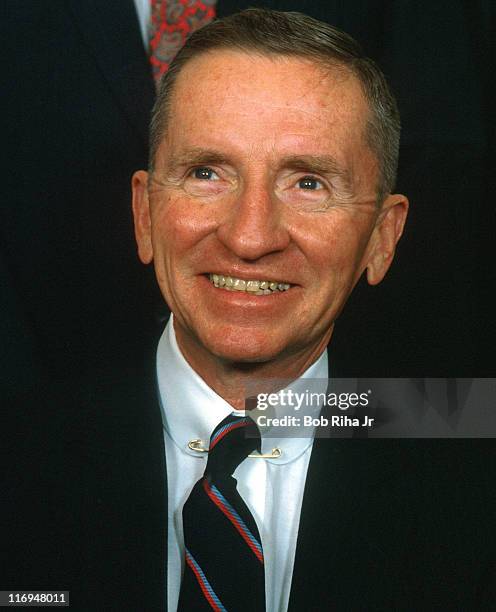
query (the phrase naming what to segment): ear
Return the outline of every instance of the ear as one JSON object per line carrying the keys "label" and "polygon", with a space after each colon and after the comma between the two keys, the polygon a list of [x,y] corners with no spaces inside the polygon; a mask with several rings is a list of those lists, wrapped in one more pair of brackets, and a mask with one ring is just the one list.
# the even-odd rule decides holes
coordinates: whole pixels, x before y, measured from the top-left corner
{"label": "ear", "polygon": [[408,200],[404,195],[398,194],[393,194],[388,196],[382,204],[382,208],[377,220],[372,239],[373,244],[372,251],[367,264],[367,280],[370,285],[375,285],[381,282],[388,270],[393,260],[396,246],[402,234],[408,211],[409,204]]}
{"label": "ear", "polygon": [[151,220],[149,204],[148,187],[148,172],[142,170],[134,173],[132,179],[132,207],[133,211],[135,236],[138,248],[138,255],[143,264],[149,264],[153,259],[153,250],[151,236]]}

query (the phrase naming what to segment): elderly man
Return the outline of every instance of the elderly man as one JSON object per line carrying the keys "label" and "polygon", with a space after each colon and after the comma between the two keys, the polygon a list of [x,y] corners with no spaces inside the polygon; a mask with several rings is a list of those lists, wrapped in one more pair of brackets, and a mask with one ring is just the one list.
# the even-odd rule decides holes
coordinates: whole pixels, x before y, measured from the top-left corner
{"label": "elderly man", "polygon": [[[165,446],[175,468],[169,472],[169,493],[174,501],[169,513],[169,604],[175,609],[184,544],[177,517],[194,482],[200,478],[205,466],[186,454],[188,439],[208,439],[217,424],[235,408],[243,409],[245,383],[254,378],[296,378],[310,375],[327,377],[327,348],[337,316],[363,271],[372,285],[380,282],[390,266],[409,206],[405,196],[392,194],[398,152],[399,124],[396,106],[379,69],[360,55],[356,44],[345,34],[300,15],[250,11],[206,28],[186,46],[162,84],[152,123],[150,172],[138,171],[133,178],[135,228],[140,258],[145,263],[154,262],[158,284],[174,315],[158,347],[158,376],[166,430]],[[259,486],[246,488],[245,500],[258,521],[265,555],[267,605],[270,610],[287,609],[303,491],[312,441],[303,438],[268,468],[246,458],[244,480],[252,479],[251,470],[261,471]],[[225,609],[234,609],[251,587],[253,609],[263,610],[263,597],[257,600],[253,576],[232,560],[219,576],[215,567],[204,568],[186,546],[187,576],[191,567],[204,591],[209,586]],[[273,525],[279,495],[285,494],[283,480],[292,480],[293,496],[285,502],[286,525]],[[269,508],[266,499],[272,487],[276,498]],[[195,609],[190,594],[183,609]]]}
{"label": "elderly man", "polygon": [[[380,71],[346,34],[301,15],[250,10],[206,27],[191,38],[162,82],[152,121],[150,170],[133,176],[133,207],[140,260],[154,264],[159,287],[173,314],[159,344],[157,359],[158,385],[163,414],[169,509],[167,566],[168,608],[186,610],[272,610],[330,608],[367,609],[406,605],[411,594],[420,595],[416,562],[427,560],[422,544],[411,558],[401,543],[415,528],[404,508],[408,498],[398,483],[379,496],[366,488],[397,470],[399,456],[408,464],[409,453],[394,446],[345,446],[305,439],[284,440],[279,458],[267,455],[268,446],[238,434],[237,444],[244,449],[234,461],[230,432],[251,426],[238,410],[244,408],[245,386],[255,378],[326,377],[333,352],[326,352],[338,316],[355,284],[365,271],[369,284],[379,284],[390,267],[409,207],[405,196],[393,193],[398,152],[399,120],[395,102]],[[397,508],[393,525],[379,510],[382,503]],[[219,442],[229,467],[222,471],[214,449]],[[356,511],[359,498],[365,503],[361,525]],[[199,461],[198,451],[209,449],[211,457]],[[246,456],[258,446],[264,458]]]}
{"label": "elderly man", "polygon": [[[16,555],[29,543],[32,556],[23,556],[23,575],[32,576],[29,588],[69,588],[74,610],[218,610],[241,611],[491,609],[495,592],[493,449],[470,441],[358,440],[288,437],[275,443],[261,436],[245,408],[245,388],[258,379],[325,379],[340,366],[333,361],[331,336],[339,313],[363,272],[371,284],[380,283],[391,264],[407,215],[408,199],[393,192],[398,153],[399,121],[395,103],[381,72],[347,35],[301,14],[250,10],[210,24],[191,37],[162,81],[151,125],[150,171],[137,171],[132,179],[135,228],[140,260],[154,264],[159,287],[173,314],[161,338],[152,363],[138,376],[106,375],[82,397],[71,400],[79,408],[55,432],[67,447],[42,462],[52,498],[30,511],[43,521],[45,537],[15,538]],[[58,400],[66,407],[73,388]],[[68,470],[63,487],[54,486]]]}

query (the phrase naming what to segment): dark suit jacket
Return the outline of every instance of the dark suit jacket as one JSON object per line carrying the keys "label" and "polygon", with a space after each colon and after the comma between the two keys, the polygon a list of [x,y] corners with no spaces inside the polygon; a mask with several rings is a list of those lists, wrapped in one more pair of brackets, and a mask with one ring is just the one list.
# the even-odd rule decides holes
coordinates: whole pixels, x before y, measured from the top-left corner
{"label": "dark suit jacket", "polygon": [[96,0],[40,2],[31,0],[21,3],[2,3],[3,76],[7,85],[3,89],[3,145],[8,154],[8,164],[4,166],[0,236],[0,286],[14,309],[0,311],[0,327],[3,352],[0,391],[15,392],[43,377],[61,379],[79,375],[82,370],[98,370],[111,351],[114,359],[120,354],[124,359],[142,344],[155,295],[155,282],[139,263],[134,242],[131,210],[130,179],[133,171],[147,167],[149,115],[154,98],[154,87],[132,0],[120,2],[100,2]]}
{"label": "dark suit jacket", "polygon": [[[23,411],[22,400],[13,408],[20,437],[11,426],[15,464],[11,466],[6,506],[11,512],[3,520],[5,561],[1,588],[71,589],[71,609],[86,611],[166,610],[167,495],[163,437],[154,372],[154,358],[149,355],[147,372],[122,373],[113,378],[107,376],[78,395],[72,388],[38,394],[39,414]],[[493,440],[442,440],[318,439],[313,448],[304,495],[289,610],[493,610],[496,584],[496,535],[495,452]],[[50,428],[46,427],[46,413],[51,410]],[[251,610],[248,601],[239,610]]]}

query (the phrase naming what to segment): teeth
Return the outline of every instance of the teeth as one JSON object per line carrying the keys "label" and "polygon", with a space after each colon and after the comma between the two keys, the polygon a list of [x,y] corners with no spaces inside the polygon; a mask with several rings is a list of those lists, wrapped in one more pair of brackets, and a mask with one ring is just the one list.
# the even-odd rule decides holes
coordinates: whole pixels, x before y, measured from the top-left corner
{"label": "teeth", "polygon": [[217,274],[210,274],[209,277],[215,287],[222,287],[227,290],[234,291],[248,292],[257,295],[269,295],[275,292],[281,292],[289,290],[291,285],[287,283],[280,283],[273,281],[245,280]]}
{"label": "teeth", "polygon": [[239,279],[234,279],[233,288],[234,289],[238,291],[245,291],[246,289],[246,281]]}
{"label": "teeth", "polygon": [[246,290],[249,292],[256,292],[259,290],[261,283],[258,281],[248,281],[246,285]]}

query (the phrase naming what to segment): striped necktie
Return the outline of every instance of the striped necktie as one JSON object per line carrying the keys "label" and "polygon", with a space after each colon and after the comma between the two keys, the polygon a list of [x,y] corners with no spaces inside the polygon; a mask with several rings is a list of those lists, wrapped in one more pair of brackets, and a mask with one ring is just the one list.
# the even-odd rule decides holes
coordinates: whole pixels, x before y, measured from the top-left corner
{"label": "striped necktie", "polygon": [[168,67],[190,34],[214,19],[216,0],[151,0],[151,21],[149,30],[150,48],[150,60],[152,67],[153,75],[157,88],[161,77]]}
{"label": "striped necktie", "polygon": [[178,611],[221,611],[236,612],[240,611],[263,612],[265,608],[264,560],[259,532],[253,517],[236,488],[237,481],[232,475],[240,463],[254,450],[260,451],[260,432],[251,418],[230,415],[214,429],[210,441],[208,460],[204,475],[195,485],[183,509],[183,520],[185,551],[185,569],[179,598]]}

